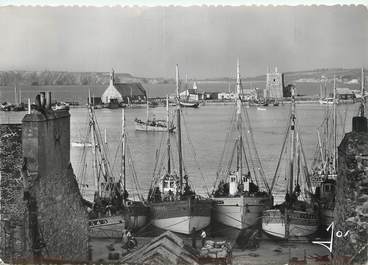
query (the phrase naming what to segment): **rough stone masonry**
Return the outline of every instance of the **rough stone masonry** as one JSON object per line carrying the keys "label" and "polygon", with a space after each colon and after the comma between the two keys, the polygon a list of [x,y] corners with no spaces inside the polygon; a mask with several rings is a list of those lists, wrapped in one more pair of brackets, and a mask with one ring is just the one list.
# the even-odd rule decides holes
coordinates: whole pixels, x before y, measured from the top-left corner
{"label": "rough stone masonry", "polygon": [[[13,169],[7,170],[8,175],[18,176],[18,185],[7,194],[12,194],[14,203],[22,206],[19,214],[24,216],[16,218],[25,220],[23,224],[24,231],[23,236],[23,252],[11,258],[14,263],[20,258],[40,258],[70,262],[88,262],[88,217],[70,161],[70,115],[67,110],[53,111],[50,106],[51,100],[51,93],[42,93],[36,99],[37,108],[23,118],[21,127],[22,141],[21,147],[22,157],[13,160]],[[9,169],[10,163],[8,158],[1,157],[3,166],[0,170]],[[2,190],[11,188],[2,180]],[[14,154],[9,151],[9,155]],[[19,190],[19,182],[21,187]]]}
{"label": "rough stone masonry", "polygon": [[[336,204],[334,213],[335,227],[333,253],[336,260],[344,256],[348,256],[352,264],[365,264],[368,260],[368,138],[367,119],[363,116],[353,117],[353,128],[352,132],[346,134],[338,149],[338,154],[339,158],[338,163],[339,164],[336,194]],[[349,231],[346,237],[339,237],[335,234],[339,231],[344,235]]]}

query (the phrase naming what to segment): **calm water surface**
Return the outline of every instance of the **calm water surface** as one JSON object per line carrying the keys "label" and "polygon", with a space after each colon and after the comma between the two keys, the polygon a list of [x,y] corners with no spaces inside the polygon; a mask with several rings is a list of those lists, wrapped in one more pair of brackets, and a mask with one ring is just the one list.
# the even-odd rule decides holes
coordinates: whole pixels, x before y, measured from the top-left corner
{"label": "calm water surface", "polygon": [[[204,194],[207,188],[211,189],[216,177],[216,171],[218,170],[220,157],[224,146],[227,129],[230,125],[230,121],[235,105],[212,105],[208,104],[197,109],[183,109],[185,124],[183,131],[184,158],[185,168],[195,189],[199,193]],[[275,107],[266,107],[266,110],[258,110],[254,106],[247,109],[250,118],[256,144],[261,161],[268,180],[271,182],[280,152],[291,105],[286,104]],[[159,147],[161,141],[165,140],[166,133],[148,133],[135,131],[134,118],[144,119],[146,114],[145,108],[125,110],[128,139],[128,144],[132,154],[132,159],[144,196],[148,191],[152,178],[155,163],[156,151]],[[316,104],[297,104],[297,114],[304,145],[304,149],[309,166],[313,158],[317,141],[316,129],[321,123],[323,116],[323,106]],[[112,110],[110,109],[95,110],[101,132],[106,128],[110,162],[115,176],[119,177],[120,155],[116,148],[120,145],[121,125],[121,109]],[[71,141],[79,141],[85,137],[88,124],[88,111],[84,108],[71,109]],[[351,131],[351,117],[357,114],[358,105],[338,105],[338,113],[339,142],[344,131]],[[77,147],[71,147],[71,161],[77,178],[79,178],[82,165],[81,160],[83,148]],[[0,112],[0,122],[4,123],[20,121],[24,114],[23,112],[13,113]],[[158,118],[166,118],[166,112],[164,107],[157,107],[149,111]],[[87,179],[79,181],[89,183],[87,198],[92,194],[94,180],[90,172]],[[279,191],[284,187],[282,178],[275,189]],[[132,178],[128,177],[127,184],[133,188]],[[188,140],[188,134],[194,147],[194,153]],[[346,116],[345,128],[342,126]],[[127,175],[131,175],[130,168]]]}

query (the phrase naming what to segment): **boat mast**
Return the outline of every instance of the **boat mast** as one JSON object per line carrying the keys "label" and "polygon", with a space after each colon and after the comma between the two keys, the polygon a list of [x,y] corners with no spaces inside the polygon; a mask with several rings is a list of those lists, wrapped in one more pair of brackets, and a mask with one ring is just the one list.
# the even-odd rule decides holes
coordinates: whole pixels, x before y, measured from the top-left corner
{"label": "boat mast", "polygon": [[147,90],[146,97],[146,129],[147,129],[149,117],[149,105],[148,96],[148,92]]}
{"label": "boat mast", "polygon": [[167,119],[167,151],[168,155],[167,168],[167,172],[170,176],[171,172],[170,153],[170,125],[169,108],[169,99],[167,94],[166,101]]}
{"label": "boat mast", "polygon": [[100,197],[100,184],[99,186],[100,181],[99,177],[98,170],[96,155],[96,147],[94,125],[93,108],[91,104],[91,94],[89,89],[88,103],[89,117],[90,129],[90,133],[92,148],[92,158],[93,156],[92,163],[92,167],[95,172],[96,176],[95,177],[95,187],[97,188],[97,192]]}
{"label": "boat mast", "polygon": [[291,144],[290,151],[290,163],[289,168],[290,166],[289,186],[289,190],[288,192],[290,196],[292,195],[293,191],[293,186],[294,170],[294,166],[295,146],[295,99],[295,87],[292,87],[291,96],[292,101],[291,108],[291,120],[290,135],[291,139],[290,146]]}
{"label": "boat mast", "polygon": [[333,86],[334,91],[333,98],[333,117],[334,133],[333,131],[334,136],[334,140],[333,149],[334,147],[333,156],[333,174],[337,173],[336,172],[337,153],[337,122],[336,103],[336,78],[334,74],[334,88]]}
{"label": "boat mast", "polygon": [[121,166],[120,183],[124,182],[123,183],[123,202],[125,202],[126,183],[126,159],[125,161],[126,153],[126,143],[125,124],[125,115],[124,108],[122,108],[122,155]]}
{"label": "boat mast", "polygon": [[240,178],[241,183],[242,181],[242,130],[241,125],[242,127],[241,120],[241,98],[240,100],[241,94],[241,87],[240,72],[239,59],[237,59],[237,73],[236,94],[237,114],[237,128],[238,132],[237,151],[237,170],[239,174]]}
{"label": "boat mast", "polygon": [[181,112],[180,104],[179,85],[179,74],[178,65],[176,65],[176,83],[177,103],[177,128],[178,148],[179,168],[180,192],[182,193],[183,191],[183,184],[182,165],[182,155],[181,136],[181,116],[180,118]]}
{"label": "boat mast", "polygon": [[364,68],[362,68],[361,71],[361,102],[360,113],[361,117],[364,117],[364,111],[365,105],[364,107],[365,101],[365,96],[364,85],[365,81],[364,72]]}
{"label": "boat mast", "polygon": [[14,104],[17,105],[18,103],[17,88],[16,84],[15,82],[14,93]]}

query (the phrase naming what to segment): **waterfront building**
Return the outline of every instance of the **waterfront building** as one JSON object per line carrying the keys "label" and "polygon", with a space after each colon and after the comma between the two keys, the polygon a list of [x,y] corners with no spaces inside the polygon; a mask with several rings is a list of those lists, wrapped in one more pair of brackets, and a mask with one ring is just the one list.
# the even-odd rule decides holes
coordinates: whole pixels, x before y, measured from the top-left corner
{"label": "waterfront building", "polygon": [[356,98],[354,91],[348,88],[337,88],[336,91],[336,95],[338,100],[352,100]]}
{"label": "waterfront building", "polygon": [[278,70],[276,66],[274,72],[267,71],[266,86],[266,87],[264,91],[264,98],[267,99],[282,99],[283,97],[283,74],[278,72]]}
{"label": "waterfront building", "polygon": [[193,84],[193,88],[186,89],[186,90],[181,92],[180,94],[180,98],[183,98],[190,101],[194,101],[203,100],[204,98],[203,93],[199,92],[198,89],[197,84],[195,81]]}
{"label": "waterfront building", "polygon": [[123,103],[127,104],[132,103],[145,103],[147,95],[145,90],[143,86],[139,82],[127,83],[121,83],[115,82],[114,71],[112,71],[110,75],[110,80],[109,85],[102,95],[101,98],[103,103],[107,104],[112,103]]}
{"label": "waterfront building", "polygon": [[218,99],[221,100],[234,100],[236,96],[236,93],[221,92],[219,93],[218,94]]}

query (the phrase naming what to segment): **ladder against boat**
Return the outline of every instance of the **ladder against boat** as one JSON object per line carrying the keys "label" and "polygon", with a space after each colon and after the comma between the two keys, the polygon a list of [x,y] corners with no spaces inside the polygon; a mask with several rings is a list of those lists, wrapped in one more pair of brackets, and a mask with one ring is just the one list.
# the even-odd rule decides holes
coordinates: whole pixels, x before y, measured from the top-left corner
{"label": "ladder against boat", "polygon": [[236,197],[216,197],[212,199],[215,201],[214,208],[214,216],[216,221],[222,224],[239,229],[245,229],[256,224],[261,224],[261,220],[263,211],[270,208],[272,204],[272,202],[269,196],[240,196]]}
{"label": "ladder against boat", "polygon": [[285,239],[288,238],[302,237],[309,236],[313,234],[318,230],[319,224],[319,218],[316,214],[310,213],[303,211],[288,211],[283,213],[277,209],[273,209],[271,210],[266,210],[263,215],[262,220],[262,227],[263,231],[272,236]]}
{"label": "ladder against boat", "polygon": [[186,200],[179,200],[164,202],[155,202],[150,205],[151,210],[152,222],[158,228],[184,234],[190,234],[194,227],[197,231],[206,227],[210,224],[211,216],[212,201],[205,199],[188,199]]}

